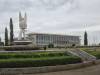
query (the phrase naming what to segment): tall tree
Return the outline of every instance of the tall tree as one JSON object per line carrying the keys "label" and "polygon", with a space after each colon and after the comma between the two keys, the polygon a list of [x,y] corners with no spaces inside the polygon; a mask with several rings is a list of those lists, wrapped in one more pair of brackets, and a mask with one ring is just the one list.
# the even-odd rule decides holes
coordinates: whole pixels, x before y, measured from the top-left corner
{"label": "tall tree", "polygon": [[13,37],[14,36],[13,31],[13,22],[11,17],[10,20],[10,45],[12,45],[14,40]]}
{"label": "tall tree", "polygon": [[0,38],[0,43],[1,41],[1,36]]}
{"label": "tall tree", "polygon": [[8,30],[9,29],[5,28],[5,46],[8,46]]}
{"label": "tall tree", "polygon": [[88,44],[88,36],[86,31],[85,30],[84,37],[84,45],[87,46]]}

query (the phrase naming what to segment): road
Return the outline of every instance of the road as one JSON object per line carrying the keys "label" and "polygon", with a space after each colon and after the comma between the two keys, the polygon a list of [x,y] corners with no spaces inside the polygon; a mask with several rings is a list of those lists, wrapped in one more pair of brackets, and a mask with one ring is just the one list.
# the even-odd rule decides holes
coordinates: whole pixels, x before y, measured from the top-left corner
{"label": "road", "polygon": [[97,66],[93,66],[80,69],[72,70],[65,71],[55,72],[46,73],[36,74],[28,74],[31,75],[100,75],[100,65],[95,65]]}

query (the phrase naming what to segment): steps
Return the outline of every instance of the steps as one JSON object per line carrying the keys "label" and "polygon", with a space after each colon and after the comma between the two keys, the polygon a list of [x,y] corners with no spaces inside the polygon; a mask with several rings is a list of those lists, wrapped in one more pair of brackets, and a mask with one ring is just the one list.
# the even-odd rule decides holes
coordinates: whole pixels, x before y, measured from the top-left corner
{"label": "steps", "polygon": [[66,51],[71,54],[79,57],[84,61],[92,61],[96,60],[96,57],[90,54],[89,54],[86,52],[82,50],[78,49],[74,48],[76,49],[71,49]]}

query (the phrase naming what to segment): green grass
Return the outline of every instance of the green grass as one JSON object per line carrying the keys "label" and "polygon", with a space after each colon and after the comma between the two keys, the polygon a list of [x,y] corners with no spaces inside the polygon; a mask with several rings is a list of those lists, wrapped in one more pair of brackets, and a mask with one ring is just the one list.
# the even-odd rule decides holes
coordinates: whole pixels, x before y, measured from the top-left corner
{"label": "green grass", "polygon": [[57,53],[53,52],[55,53],[45,52],[41,52],[43,53],[0,53],[0,59],[4,59],[17,58],[35,58],[48,57],[56,57],[65,56],[69,56],[68,53],[64,52],[55,52]]}
{"label": "green grass", "polygon": [[21,59],[23,58],[17,59],[0,59],[0,68],[9,68],[22,67],[35,67],[48,66],[62,65],[69,64],[80,63],[81,61],[82,60],[78,57],[68,56],[63,56],[59,57],[49,57],[37,58],[33,58]]}
{"label": "green grass", "polygon": [[100,59],[100,52],[99,52],[93,51],[95,52],[87,52],[90,54],[94,56],[98,59]]}
{"label": "green grass", "polygon": [[0,53],[0,68],[15,68],[19,67],[17,68],[22,67],[36,67],[47,66],[51,66],[62,65],[69,64],[80,63],[81,62],[81,58],[74,56],[67,55],[69,54],[66,52],[39,52],[37,53]]}
{"label": "green grass", "polygon": [[84,48],[80,50],[83,50],[88,53],[94,56],[98,59],[100,59],[100,51],[88,49],[89,48]]}

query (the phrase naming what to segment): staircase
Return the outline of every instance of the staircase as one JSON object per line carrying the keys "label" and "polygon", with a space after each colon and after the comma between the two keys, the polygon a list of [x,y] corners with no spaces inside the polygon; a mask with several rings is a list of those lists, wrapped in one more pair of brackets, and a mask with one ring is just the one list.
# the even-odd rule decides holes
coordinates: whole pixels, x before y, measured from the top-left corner
{"label": "staircase", "polygon": [[90,54],[89,54],[86,52],[82,50],[78,49],[71,49],[66,51],[71,54],[79,57],[84,61],[92,61],[96,60],[96,57]]}

